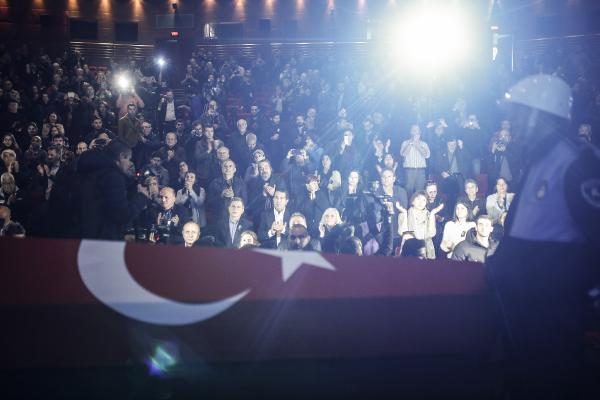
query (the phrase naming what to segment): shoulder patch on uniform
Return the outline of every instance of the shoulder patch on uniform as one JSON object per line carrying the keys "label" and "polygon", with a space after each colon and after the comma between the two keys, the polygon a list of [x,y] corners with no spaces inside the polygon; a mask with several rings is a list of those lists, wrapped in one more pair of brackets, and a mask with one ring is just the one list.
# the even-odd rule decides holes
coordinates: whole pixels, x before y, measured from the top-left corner
{"label": "shoulder patch on uniform", "polygon": [[583,198],[587,203],[595,208],[600,208],[600,179],[593,178],[585,180],[581,183],[580,188],[581,194]]}

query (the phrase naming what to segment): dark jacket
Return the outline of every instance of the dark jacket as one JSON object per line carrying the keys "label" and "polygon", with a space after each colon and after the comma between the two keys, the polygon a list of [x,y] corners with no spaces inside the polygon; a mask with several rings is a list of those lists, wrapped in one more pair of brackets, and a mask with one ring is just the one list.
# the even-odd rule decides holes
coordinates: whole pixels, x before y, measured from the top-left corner
{"label": "dark jacket", "polygon": [[489,241],[489,248],[486,248],[479,243],[476,238],[476,232],[475,228],[471,228],[468,232],[465,240],[461,242],[454,248],[452,258],[453,260],[462,261],[468,261],[484,263],[487,257],[493,255],[499,243],[490,236]]}
{"label": "dark jacket", "polygon": [[82,238],[88,238],[114,240],[123,240],[127,225],[143,210],[147,203],[147,197],[137,192],[128,197],[128,178],[123,172],[119,170],[114,161],[105,153],[101,150],[90,150],[82,154],[78,163],[78,173],[81,177],[82,227]]}
{"label": "dark jacket", "polygon": [[247,195],[246,186],[243,180],[235,175],[231,183],[227,183],[223,177],[215,178],[210,184],[207,191],[207,201],[208,211],[213,213],[216,216],[222,216],[226,210],[229,203],[229,201],[222,197],[222,193],[226,188],[231,186],[234,193],[234,197],[239,197],[243,199],[244,205],[247,204]]}
{"label": "dark jacket", "polygon": [[252,222],[242,217],[239,221],[232,243],[232,239],[229,227],[229,218],[225,217],[218,220],[213,228],[217,246],[221,247],[230,248],[238,248],[240,243],[241,233],[247,230],[252,230],[253,226]]}
{"label": "dark jacket", "polygon": [[[275,239],[275,237],[269,239],[268,233],[275,219],[273,208],[262,212],[259,222],[257,233],[260,242],[264,244],[270,240]],[[286,226],[285,232],[287,232],[287,226],[291,213],[289,207],[286,207],[285,211],[284,209],[283,221]]]}

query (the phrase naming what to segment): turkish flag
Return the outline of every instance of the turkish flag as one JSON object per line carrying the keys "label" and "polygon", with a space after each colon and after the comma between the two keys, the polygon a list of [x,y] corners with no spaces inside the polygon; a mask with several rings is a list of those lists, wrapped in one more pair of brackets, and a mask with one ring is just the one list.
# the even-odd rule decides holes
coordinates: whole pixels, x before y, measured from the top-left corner
{"label": "turkish flag", "polygon": [[180,363],[202,361],[215,362],[320,359],[351,359],[421,355],[481,353],[488,350],[493,337],[491,303],[485,281],[483,265],[440,260],[435,262],[384,257],[362,257],[308,253],[152,246],[114,242],[3,238],[0,242],[3,275],[0,281],[0,303],[3,319],[0,335],[5,356],[12,363],[2,363],[0,368],[69,367],[142,364],[160,343],[173,347]]}

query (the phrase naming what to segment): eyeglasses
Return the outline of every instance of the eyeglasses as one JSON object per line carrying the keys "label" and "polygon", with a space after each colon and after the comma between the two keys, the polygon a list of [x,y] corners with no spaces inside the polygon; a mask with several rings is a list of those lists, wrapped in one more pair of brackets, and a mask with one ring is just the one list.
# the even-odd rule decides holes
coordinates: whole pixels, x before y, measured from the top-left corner
{"label": "eyeglasses", "polygon": [[290,235],[290,239],[293,240],[303,240],[307,238],[309,236],[305,234],[302,235]]}

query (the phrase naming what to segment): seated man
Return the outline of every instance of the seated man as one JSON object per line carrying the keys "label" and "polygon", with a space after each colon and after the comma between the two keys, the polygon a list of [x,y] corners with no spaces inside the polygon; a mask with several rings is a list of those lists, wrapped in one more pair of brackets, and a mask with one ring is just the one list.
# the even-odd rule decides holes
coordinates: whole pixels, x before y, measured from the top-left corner
{"label": "seated man", "polygon": [[214,228],[217,245],[228,248],[239,248],[242,232],[253,229],[253,223],[243,217],[245,209],[243,199],[234,196],[229,203],[226,216],[218,220]]}
{"label": "seated man", "polygon": [[187,248],[191,247],[200,246],[213,247],[215,244],[215,240],[214,236],[208,235],[201,235],[201,230],[200,226],[196,223],[192,221],[184,224],[182,229],[183,245]]}
{"label": "seated man", "polygon": [[479,216],[476,221],[476,227],[468,232],[465,240],[461,242],[454,248],[452,258],[453,260],[464,261],[470,261],[484,263],[487,257],[493,255],[499,243],[492,239],[491,234],[493,230],[493,221],[491,217],[485,214]]}
{"label": "seated man", "polygon": [[287,240],[287,244],[288,250],[299,251],[319,251],[319,249],[315,248],[312,243],[310,234],[305,226],[298,224],[292,226],[289,233]]}

